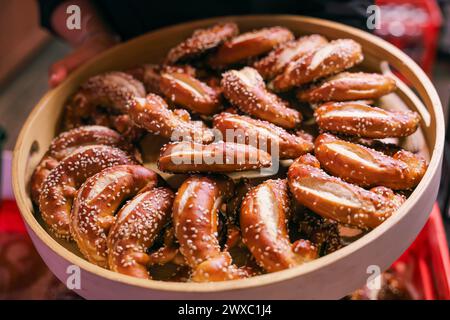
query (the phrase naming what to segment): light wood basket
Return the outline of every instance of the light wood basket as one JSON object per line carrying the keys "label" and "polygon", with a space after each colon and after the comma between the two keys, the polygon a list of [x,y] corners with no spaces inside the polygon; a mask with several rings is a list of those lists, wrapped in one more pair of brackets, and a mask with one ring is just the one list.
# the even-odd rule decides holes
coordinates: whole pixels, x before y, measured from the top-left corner
{"label": "light wood basket", "polygon": [[[47,93],[36,106],[24,125],[14,151],[13,172],[13,185],[16,198],[29,233],[38,251],[51,270],[63,282],[79,270],[81,278],[80,289],[74,290],[84,298],[117,299],[331,299],[340,298],[365,284],[370,275],[371,265],[384,271],[409,246],[425,223],[436,197],[439,184],[444,141],[444,122],[441,104],[435,89],[427,76],[409,57],[390,44],[370,34],[335,22],[298,16],[277,15],[215,18],[187,23],[162,29],[139,37],[107,51],[72,74],[63,84]],[[383,59],[408,79],[423,104],[411,93],[400,90],[397,94],[409,108],[420,111],[426,120],[422,122],[418,140],[422,149],[429,150],[429,167],[421,182],[398,212],[379,227],[343,249],[311,262],[288,270],[241,280],[216,283],[176,283],[137,279],[103,269],[78,256],[72,246],[56,240],[48,233],[35,215],[28,190],[28,181],[33,170],[46,150],[56,133],[62,109],[66,100],[87,77],[110,70],[122,69],[143,63],[158,62],[170,48],[191,34],[193,30],[210,25],[219,21],[236,21],[242,31],[277,25],[287,27],[297,35],[319,33],[330,39],[343,38],[352,38],[362,45],[365,57],[363,68],[380,72],[380,63]]]}

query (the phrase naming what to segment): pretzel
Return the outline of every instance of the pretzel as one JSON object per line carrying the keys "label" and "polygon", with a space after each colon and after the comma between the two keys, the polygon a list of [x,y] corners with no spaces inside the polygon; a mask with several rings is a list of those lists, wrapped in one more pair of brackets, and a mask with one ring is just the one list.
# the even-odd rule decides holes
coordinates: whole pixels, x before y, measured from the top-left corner
{"label": "pretzel", "polygon": [[91,145],[93,146],[80,147],[64,159],[51,171],[42,184],[42,191],[39,197],[39,208],[43,219],[56,236],[63,238],[70,238],[70,232],[69,228],[70,216],[73,200],[79,187],[90,177],[106,168],[118,165],[127,164],[138,164],[128,153],[110,146],[100,145]]}
{"label": "pretzel", "polygon": [[244,33],[222,44],[214,54],[207,60],[212,68],[220,69],[226,66],[242,62],[266,53],[284,43],[294,39],[292,32],[285,28],[279,27],[272,27]]}
{"label": "pretzel", "polygon": [[309,154],[300,157],[289,167],[288,174],[289,189],[298,203],[306,207],[325,218],[331,219],[341,223],[363,229],[375,228],[391,216],[401,205],[405,200],[404,196],[395,194],[392,190],[385,187],[377,187],[367,190],[355,185],[346,182],[336,177],[330,176],[320,169],[320,162],[313,156]]}
{"label": "pretzel", "polygon": [[160,135],[167,138],[175,139],[182,138],[205,143],[211,143],[214,139],[213,132],[200,121],[191,121],[189,114],[185,111],[176,111],[170,110],[166,102],[160,96],[153,94],[148,94],[146,98],[136,98],[130,106],[129,115],[134,124],[154,134]]}
{"label": "pretzel", "polygon": [[66,128],[73,128],[81,125],[85,122],[84,118],[90,118],[98,106],[107,107],[120,114],[127,113],[129,108],[130,103],[134,97],[145,97],[145,89],[142,83],[126,73],[115,71],[94,76],[88,79],[74,95],[66,108],[64,121]]}
{"label": "pretzel", "polygon": [[270,54],[254,63],[253,66],[261,75],[264,79],[268,80],[272,79],[283,71],[289,62],[296,60],[328,43],[328,42],[323,36],[314,34],[312,35],[304,36],[292,41],[283,44],[269,53]]}
{"label": "pretzel", "polygon": [[300,101],[312,103],[315,103],[323,101],[344,101],[353,100],[376,99],[393,91],[396,89],[396,81],[389,77],[380,74],[359,72],[355,73],[343,72],[339,74],[326,79],[321,83],[305,90],[299,90],[297,93],[297,97]]}
{"label": "pretzel", "polygon": [[191,76],[195,77],[196,73],[196,69],[189,65],[167,65],[145,64],[126,70],[125,72],[131,75],[135,78],[143,83],[145,87],[147,93],[161,94],[160,88],[161,72],[165,71],[172,72],[178,72],[185,73]]}
{"label": "pretzel", "polygon": [[107,168],[87,179],[79,189],[73,203],[70,218],[70,228],[71,234],[82,254],[91,262],[102,267],[107,268],[108,264],[107,259],[107,236],[110,229],[116,220],[114,215],[125,200],[131,198],[144,188],[151,189],[157,185],[157,177],[156,173],[139,165],[121,165]]}
{"label": "pretzel", "polygon": [[179,61],[195,58],[229,40],[238,34],[239,32],[238,26],[232,22],[228,22],[224,23],[218,23],[209,28],[195,30],[191,36],[170,50],[165,60],[165,64],[173,64]]}
{"label": "pretzel", "polygon": [[356,42],[350,39],[338,39],[331,42],[310,53],[309,53],[294,61],[290,62],[281,74],[274,78],[270,84],[270,88],[277,91],[286,91],[294,87],[317,80],[317,79],[335,74],[352,67],[363,60],[363,56],[361,46]]}
{"label": "pretzel", "polygon": [[224,112],[215,116],[213,120],[213,127],[221,132],[225,141],[228,142],[251,144],[261,149],[266,146],[268,152],[271,153],[271,147],[274,143],[279,149],[279,155],[281,159],[294,159],[313,150],[312,137],[306,134],[300,136],[288,133],[287,131],[273,124],[266,121],[254,119],[247,116],[239,115]]}
{"label": "pretzel", "polygon": [[404,137],[413,134],[418,128],[420,117],[416,112],[409,111],[395,112],[388,111],[359,102],[329,102],[316,109],[314,115],[319,128],[322,130],[368,138]]}
{"label": "pretzel", "polygon": [[53,139],[48,150],[36,168],[31,178],[30,187],[32,199],[35,204],[38,204],[39,199],[39,195],[41,192],[41,185],[52,169],[56,167],[60,161],[71,153],[77,148],[81,146],[102,144],[119,148],[126,151],[131,154],[135,154],[136,158],[139,158],[140,156],[133,146],[126,141],[122,136],[115,131],[106,127],[100,126],[83,126],[60,134],[60,135]]}
{"label": "pretzel", "polygon": [[239,71],[235,70],[231,70],[223,74],[221,83],[225,97],[242,111],[257,118],[271,122],[286,129],[292,129],[299,125],[302,119],[301,113],[294,109],[288,107],[288,104],[276,95],[268,91],[262,78],[256,70],[249,67],[245,67]]}
{"label": "pretzel", "polygon": [[364,146],[339,139],[330,134],[322,134],[315,140],[315,154],[321,165],[326,171],[345,180],[345,181],[365,187],[384,186],[396,190],[412,189],[418,184],[425,173],[427,166],[426,161],[420,156],[404,150],[399,151],[391,157],[380,152]]}
{"label": "pretzel", "polygon": [[290,207],[288,189],[286,180],[277,179],[279,180],[268,180],[254,188],[247,194],[241,206],[240,223],[244,242],[247,246],[257,261],[260,266],[268,272],[273,272],[300,265],[317,257],[317,248],[308,241],[302,239],[292,243],[290,241],[286,224],[290,215]]}
{"label": "pretzel", "polygon": [[204,172],[219,172],[223,173],[257,169],[271,166],[272,162],[270,154],[255,147],[254,146],[222,141],[206,145],[190,142],[176,142],[165,145],[161,150],[160,156],[158,160],[158,167],[161,171],[175,173]]}
{"label": "pretzel", "polygon": [[174,103],[197,113],[207,115],[213,114],[217,112],[220,105],[220,101],[218,92],[203,82],[188,74],[177,71],[178,72],[164,71],[160,77],[160,90],[165,97]]}
{"label": "pretzel", "polygon": [[139,194],[126,204],[123,207],[116,216],[116,222],[112,227],[107,240],[108,254],[108,265],[111,270],[117,272],[139,278],[147,279],[151,278],[147,269],[149,258],[147,251],[152,245],[164,226],[170,220],[174,194],[170,189],[161,187],[146,191]]}
{"label": "pretzel", "polygon": [[233,194],[233,184],[231,180],[219,177],[193,176],[185,181],[178,190],[173,207],[173,218],[176,236],[180,245],[180,250],[185,258],[187,263],[193,270],[191,280],[195,282],[220,281],[244,278],[248,276],[246,272],[232,263],[231,255],[227,251],[222,251],[219,244],[217,228],[218,226],[218,211],[222,203]]}

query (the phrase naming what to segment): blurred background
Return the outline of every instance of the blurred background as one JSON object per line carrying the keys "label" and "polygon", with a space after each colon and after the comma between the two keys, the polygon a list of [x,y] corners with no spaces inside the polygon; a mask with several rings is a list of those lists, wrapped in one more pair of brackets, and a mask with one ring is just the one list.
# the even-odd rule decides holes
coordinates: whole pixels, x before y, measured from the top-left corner
{"label": "blurred background", "polygon": [[[27,116],[38,101],[48,89],[48,68],[55,62],[71,52],[71,46],[41,26],[42,13],[36,0],[0,0],[0,137],[1,164],[0,242],[0,299],[18,299],[22,298],[49,299],[77,298],[49,273],[37,254],[27,236],[14,202],[11,190],[10,166],[12,153],[17,136]],[[214,4],[213,9],[203,10],[211,7],[212,1],[198,1],[189,8],[183,8],[183,12],[177,12],[160,10],[148,1],[148,5],[155,18],[149,28],[155,28],[198,18],[220,15],[255,13],[281,13],[307,15],[343,22],[376,34],[399,47],[412,57],[426,72],[432,80],[440,96],[446,119],[449,119],[450,75],[450,0],[417,0],[413,1],[393,0],[363,1],[359,0],[345,1],[310,1],[304,4],[299,1],[280,0],[276,1],[259,0],[255,1],[228,1]],[[439,201],[423,233],[412,247],[393,267],[391,273],[400,275],[400,280],[388,273],[386,280],[394,291],[403,286],[410,287],[407,295],[384,295],[385,298],[416,298],[429,299],[450,297],[448,249],[444,227],[450,237],[449,179],[450,173],[449,157],[450,150],[447,146]],[[378,5],[381,11],[380,29],[367,30],[367,7],[372,4]],[[361,291],[357,294],[362,298],[368,294]],[[447,145],[450,140],[450,135],[447,130]],[[56,1],[47,0],[49,6]]]}

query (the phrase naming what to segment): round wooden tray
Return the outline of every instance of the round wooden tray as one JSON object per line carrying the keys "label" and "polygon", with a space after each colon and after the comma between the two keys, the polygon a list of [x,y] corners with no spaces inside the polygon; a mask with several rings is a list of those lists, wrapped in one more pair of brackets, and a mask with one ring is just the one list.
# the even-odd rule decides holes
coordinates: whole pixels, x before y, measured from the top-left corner
{"label": "round wooden tray", "polygon": [[[49,267],[59,279],[76,285],[73,275],[80,271],[80,289],[74,290],[84,298],[145,299],[265,299],[282,299],[286,298],[301,299],[329,299],[340,298],[365,284],[373,267],[384,270],[409,246],[423,226],[430,212],[438,190],[444,141],[444,123],[441,105],[434,87],[423,71],[406,55],[392,45],[368,33],[340,24],[323,20],[297,16],[271,15],[216,18],[177,25],[146,34],[107,51],[72,74],[62,85],[46,94],[34,109],[24,125],[14,151],[13,172],[13,185],[16,198],[29,233],[38,251]],[[29,194],[28,182],[32,172],[56,134],[61,112],[66,100],[84,80],[91,76],[105,71],[121,69],[148,62],[158,62],[170,48],[191,34],[193,30],[226,20],[236,21],[242,31],[277,25],[287,27],[297,35],[319,33],[331,39],[342,38],[351,38],[361,43],[365,57],[362,69],[380,72],[380,61],[385,60],[384,69],[389,65],[410,81],[419,97],[415,96],[404,84],[386,105],[398,107],[402,105],[421,113],[423,119],[420,131],[403,144],[429,155],[429,167],[421,182],[398,212],[379,227],[343,249],[311,262],[288,270],[241,280],[216,283],[176,283],[136,279],[100,268],[80,257],[72,246],[56,240],[47,232],[34,211]]]}

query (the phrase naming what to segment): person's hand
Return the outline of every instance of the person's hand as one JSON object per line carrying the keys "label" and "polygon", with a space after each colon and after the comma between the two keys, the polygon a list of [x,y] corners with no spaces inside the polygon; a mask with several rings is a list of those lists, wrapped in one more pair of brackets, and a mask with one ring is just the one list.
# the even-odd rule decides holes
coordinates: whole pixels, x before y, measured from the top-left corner
{"label": "person's hand", "polygon": [[53,88],[57,86],[66,79],[68,75],[80,66],[98,54],[118,43],[118,39],[114,36],[107,33],[102,33],[85,40],[81,45],[80,45],[74,49],[74,51],[62,59],[57,61],[50,66],[49,71],[49,86]]}

